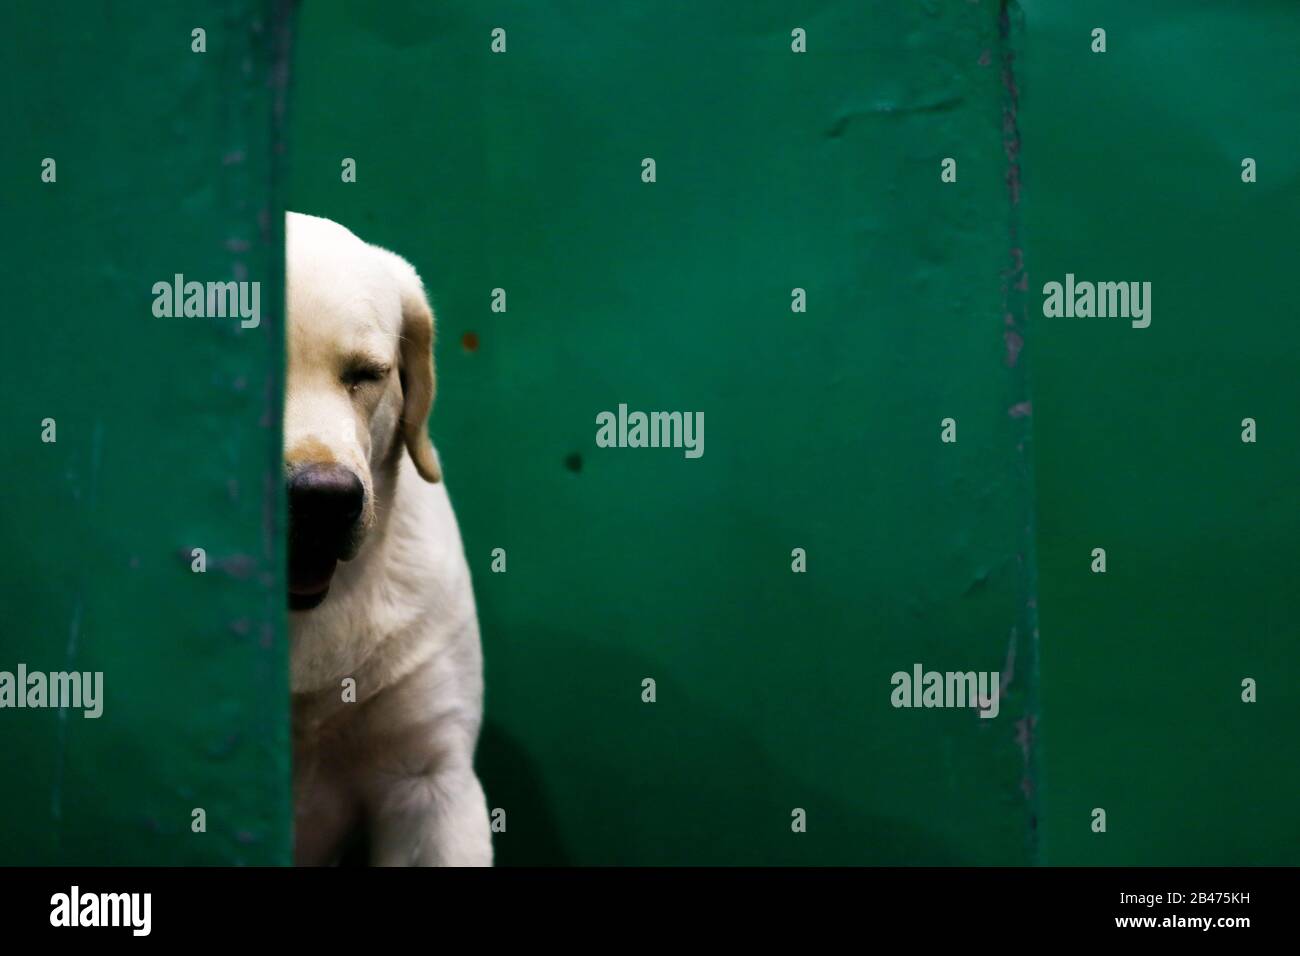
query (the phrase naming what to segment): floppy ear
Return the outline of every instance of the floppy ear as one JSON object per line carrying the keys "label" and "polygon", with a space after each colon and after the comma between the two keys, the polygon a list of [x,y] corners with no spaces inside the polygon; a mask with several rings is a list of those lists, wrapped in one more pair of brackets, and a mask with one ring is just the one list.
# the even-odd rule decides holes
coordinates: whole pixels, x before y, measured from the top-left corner
{"label": "floppy ear", "polygon": [[430,483],[440,481],[442,476],[439,462],[428,433],[428,421],[435,393],[436,383],[433,354],[434,316],[425,294],[422,282],[413,267],[401,257],[382,249],[398,282],[402,314],[399,367],[403,398],[403,405],[400,429],[405,445],[420,475]]}

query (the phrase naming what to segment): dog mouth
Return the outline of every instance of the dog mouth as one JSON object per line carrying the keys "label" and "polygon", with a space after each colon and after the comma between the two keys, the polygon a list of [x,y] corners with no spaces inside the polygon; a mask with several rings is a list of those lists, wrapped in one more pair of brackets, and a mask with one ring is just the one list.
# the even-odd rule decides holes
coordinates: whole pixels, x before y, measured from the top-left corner
{"label": "dog mouth", "polygon": [[320,552],[301,554],[291,544],[290,553],[288,589],[290,609],[295,610],[308,610],[320,605],[328,594],[338,560],[327,553]]}

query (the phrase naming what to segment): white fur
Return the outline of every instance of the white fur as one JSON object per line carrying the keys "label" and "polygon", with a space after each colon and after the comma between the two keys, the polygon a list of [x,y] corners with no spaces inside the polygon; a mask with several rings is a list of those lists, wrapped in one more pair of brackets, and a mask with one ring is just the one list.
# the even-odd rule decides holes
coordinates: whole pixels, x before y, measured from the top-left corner
{"label": "white fur", "polygon": [[[403,259],[363,242],[335,222],[289,213],[287,223],[289,369],[285,417],[286,466],[309,448],[357,471],[367,491],[366,535],[355,557],[338,565],[327,597],[318,608],[290,613],[290,659],[294,717],[296,861],[305,864],[331,863],[356,827],[367,829],[374,865],[491,865],[492,851],[486,799],[471,764],[481,721],[483,689],[479,630],[468,565],[446,487],[421,476],[397,433],[403,395],[398,380],[403,297],[424,300],[417,275]],[[338,356],[358,348],[393,361],[391,379],[360,398],[338,382]],[[356,681],[356,703],[343,702],[344,679]]]}

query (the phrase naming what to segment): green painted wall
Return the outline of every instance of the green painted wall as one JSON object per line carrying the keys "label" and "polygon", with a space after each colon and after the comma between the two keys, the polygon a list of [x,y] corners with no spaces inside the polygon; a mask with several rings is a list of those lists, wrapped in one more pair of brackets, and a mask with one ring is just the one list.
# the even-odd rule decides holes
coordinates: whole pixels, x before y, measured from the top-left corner
{"label": "green painted wall", "polygon": [[[0,669],[103,671],[104,703],[100,719],[50,709],[0,710],[0,863],[281,863],[290,859],[287,694],[279,482],[283,293],[276,71],[277,28],[266,3],[248,2],[129,15],[102,5],[6,4],[0,22],[4,148],[0,149],[6,302],[4,410],[0,422],[7,477],[0,513]],[[237,319],[155,318],[152,287],[180,273],[195,281],[261,281],[262,324],[242,330]],[[207,30],[207,53],[191,53],[191,29]],[[192,573],[190,550],[206,548],[207,572]],[[192,809],[206,810],[207,833],[191,832]],[[57,442],[42,442],[42,420],[54,418]],[[41,182],[44,158],[55,159],[56,182]]]}
{"label": "green painted wall", "polygon": [[[427,279],[439,317],[440,394],[432,422],[475,576],[486,650],[488,709],[479,762],[491,805],[508,811],[497,860],[506,863],[1296,863],[1299,705],[1293,630],[1300,613],[1294,370],[1300,346],[1284,295],[1300,198],[1295,6],[1046,2],[792,3],[307,3],[299,13],[287,112],[287,11],[248,0],[135,18],[11,3],[0,16],[6,67],[3,218],[10,306],[5,364],[16,378],[0,418],[12,481],[0,506],[0,668],[104,670],[105,716],[0,710],[0,844],[0,862],[284,863],[290,847],[280,482],[282,208],[328,216],[411,259]],[[889,675],[919,662],[936,670],[1000,670],[1007,684],[1000,714],[891,708]],[[1121,320],[1042,318],[1042,284],[1070,272],[1082,279],[1153,281],[1153,326],[1134,330]],[[262,323],[153,317],[151,287],[175,275],[262,281]],[[618,407],[705,412],[705,454],[595,447],[595,415]],[[1259,680],[1259,703],[1240,703],[1241,678]],[[190,572],[190,548],[207,548],[209,572]],[[1259,442],[1240,442],[1241,418],[1257,418]],[[190,52],[190,30],[208,29],[208,53]],[[1090,573],[1092,548],[1107,548],[1108,573]],[[807,549],[808,573],[791,574],[791,548]],[[1094,26],[1108,29],[1107,53],[1089,52]],[[207,810],[208,833],[190,833],[192,808]],[[958,182],[939,182],[944,157],[958,160]],[[1107,834],[1090,831],[1092,808],[1108,810]],[[807,30],[808,53],[790,52],[792,28]],[[1259,182],[1240,182],[1245,156],[1258,160]],[[56,418],[58,443],[40,442],[42,419]],[[957,419],[958,443],[939,442],[945,417]],[[808,811],[808,833],[790,832],[793,808]],[[58,160],[58,182],[40,182],[44,157]],[[507,30],[507,53],[490,52],[492,28]],[[808,312],[790,312],[793,288],[807,289]],[[656,159],[658,182],[641,182],[642,158]],[[343,158],[357,160],[358,182],[340,181]],[[489,570],[496,547],[507,549],[508,573]],[[657,680],[657,703],[641,702],[643,678]],[[507,290],[508,312],[490,311],[494,288]]]}
{"label": "green painted wall", "polygon": [[[1300,436],[1296,421],[1300,342],[1289,288],[1295,269],[1295,227],[1300,218],[1300,75],[1295,68],[1300,8],[1287,1],[1230,4],[1025,1],[1023,93],[1024,214],[1033,307],[1041,311],[1043,282],[1065,278],[1152,281],[1152,322],[1146,330],[1108,319],[1036,319],[1031,343],[1039,526],[1044,778],[1044,860],[1057,864],[1295,864],[1300,861],[1299,667],[1297,662]],[[1107,834],[1092,834],[1089,825],[1093,807],[1107,809]],[[1240,681],[1258,680],[1258,703],[1242,704]],[[1090,573],[1091,551],[1106,548],[1107,574]],[[1091,53],[1091,30],[1107,28],[1107,52]],[[1245,417],[1258,421],[1258,443],[1240,441]],[[1258,161],[1258,182],[1241,182],[1244,157]]]}

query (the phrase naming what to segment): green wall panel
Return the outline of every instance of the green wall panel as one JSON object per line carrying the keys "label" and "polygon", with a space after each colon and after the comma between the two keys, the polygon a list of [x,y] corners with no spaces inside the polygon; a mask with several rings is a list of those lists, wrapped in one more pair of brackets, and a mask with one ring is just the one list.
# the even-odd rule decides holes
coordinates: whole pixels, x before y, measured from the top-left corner
{"label": "green wall panel", "polygon": [[[484,629],[488,714],[479,759],[490,804],[508,812],[496,849],[501,863],[1023,863],[1032,859],[1032,786],[1022,732],[1034,655],[1025,592],[1028,503],[1025,471],[1022,366],[1008,366],[1006,311],[1011,232],[999,19],[989,4],[804,3],[560,3],[306,4],[299,19],[292,124],[290,208],[332,218],[411,259],[427,281],[438,314],[440,393],[431,425],[466,539]],[[972,710],[894,710],[889,675],[912,666],[1007,672],[1015,668],[999,718],[980,720]],[[618,407],[705,412],[705,454],[595,447],[595,416]],[[940,184],[940,160],[959,158],[959,183]],[[941,418],[958,419],[958,444],[939,442]],[[792,28],[808,31],[808,54],[790,52]],[[807,289],[808,313],[791,314],[792,288]],[[794,547],[808,550],[807,574],[790,572]],[[505,547],[508,572],[490,573],[490,552]],[[808,833],[790,832],[795,807],[808,810]],[[657,183],[640,181],[642,158],[657,160]],[[494,27],[507,30],[507,53],[490,52]],[[657,703],[640,701],[644,677],[658,681]],[[508,312],[490,311],[492,289],[506,289]],[[357,182],[340,181],[343,158],[357,159]]]}
{"label": "green wall panel", "polygon": [[[432,426],[465,537],[483,623],[488,699],[479,763],[491,806],[507,810],[498,863],[1294,864],[1300,856],[1295,575],[1300,570],[1295,373],[1300,345],[1284,294],[1300,202],[1300,82],[1292,65],[1300,15],[1293,3],[939,2],[306,3],[298,12],[290,78],[288,6],[243,0],[125,18],[107,8],[5,7],[4,247],[10,296],[3,443],[12,477],[0,508],[0,669],[104,671],[104,716],[45,710],[0,710],[1,863],[288,863],[291,839],[279,421],[282,383],[283,208],[327,216],[412,260],[438,311],[440,391]],[[937,670],[998,670],[1005,686],[999,715],[890,707],[890,674],[918,663]],[[1042,284],[1065,278],[1153,282],[1152,325],[1042,316]],[[152,285],[174,276],[261,282],[261,323],[152,315]],[[596,414],[619,408],[704,412],[706,451],[596,448]],[[807,549],[808,573],[791,574],[791,549]],[[1259,681],[1259,703],[1240,702],[1244,677]],[[1240,442],[1243,417],[1258,420],[1259,442]],[[1090,573],[1092,548],[1107,549],[1107,574]],[[944,157],[958,160],[957,183],[939,181]],[[1259,182],[1241,182],[1242,158],[1258,161]],[[190,572],[193,547],[207,549],[207,573]],[[790,52],[793,28],[807,30],[808,53]],[[791,833],[793,808],[808,811],[808,833]],[[807,289],[808,312],[790,312],[793,288]],[[194,807],[207,810],[208,833],[190,832]],[[193,28],[207,29],[207,53],[190,52]],[[1107,53],[1090,52],[1093,28],[1107,29]],[[508,572],[491,572],[492,549],[507,549]],[[657,183],[641,182],[642,158],[657,160]],[[43,158],[57,159],[58,182],[41,182]],[[495,27],[507,30],[507,53],[489,49]],[[43,419],[56,419],[58,442],[41,442]],[[959,441],[938,440],[950,416]]]}
{"label": "green wall panel", "polygon": [[[1295,272],[1295,227],[1300,218],[1300,77],[1295,68],[1300,9],[1293,3],[1060,3],[1025,0],[1023,73],[1024,203],[1034,330],[1032,342],[1041,591],[1045,862],[1060,864],[1292,864],[1300,862],[1300,823],[1294,809],[1299,786],[1300,671],[1296,655],[1300,522],[1295,483],[1300,470],[1296,375],[1300,360],[1295,308],[1285,292]],[[1121,319],[1042,317],[1042,286],[1071,272],[1081,280],[1145,280],[1153,283],[1151,325],[1140,330]],[[1258,680],[1258,703],[1241,702],[1241,680]],[[1091,551],[1106,548],[1107,573],[1091,574]],[[1243,444],[1241,420],[1256,418],[1259,441]],[[1257,160],[1258,182],[1242,183],[1240,162]],[[1107,52],[1091,52],[1093,28],[1107,29]],[[1091,812],[1107,810],[1107,833],[1092,833]]]}
{"label": "green wall panel", "polygon": [[[286,56],[284,24],[264,3],[242,2],[130,13],[105,5],[5,4],[0,37],[4,57],[3,251],[6,264],[5,401],[0,419],[7,477],[1,510],[0,670],[103,672],[103,713],[93,720],[72,709],[0,710],[0,862],[57,864],[198,863],[283,863],[290,859],[287,692],[280,534],[280,403],[283,279],[278,161]],[[194,281],[260,281],[260,326],[241,329],[239,319],[154,317],[152,285],[180,273]],[[191,29],[207,30],[207,53],[191,53]],[[192,548],[206,549],[207,572],[191,572]],[[191,832],[194,808],[206,810],[206,833]],[[42,442],[42,420],[54,418],[57,442]],[[56,182],[40,179],[45,157],[56,160]]]}

